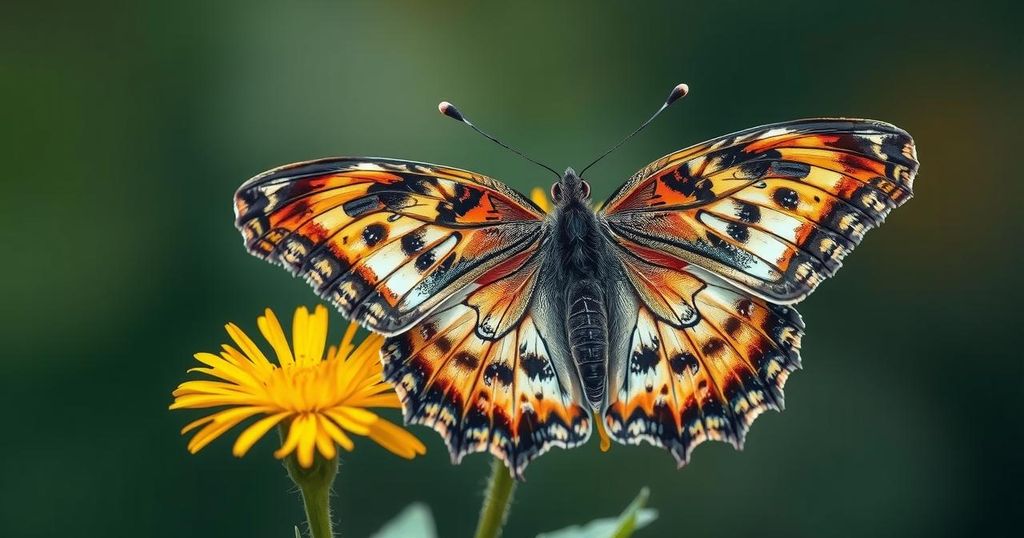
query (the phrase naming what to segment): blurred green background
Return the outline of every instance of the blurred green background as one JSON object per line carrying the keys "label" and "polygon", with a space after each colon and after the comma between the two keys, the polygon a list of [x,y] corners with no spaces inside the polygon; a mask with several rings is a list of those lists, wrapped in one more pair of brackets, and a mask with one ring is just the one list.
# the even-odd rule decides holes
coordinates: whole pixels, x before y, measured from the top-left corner
{"label": "blurred green background", "polygon": [[[548,175],[437,115],[435,103],[448,98],[484,128],[557,168],[586,162],[646,118],[678,81],[690,83],[691,96],[589,174],[600,199],[638,168],[669,151],[748,126],[815,115],[872,117],[896,123],[915,135],[922,163],[915,200],[897,212],[848,259],[844,270],[799,307],[809,327],[803,350],[805,368],[789,380],[786,413],[765,415],[754,426],[741,454],[722,444],[702,445],[690,466],[677,472],[668,454],[648,446],[557,450],[531,464],[505,534],[516,538],[618,512],[646,484],[662,517],[641,536],[950,536],[1011,534],[1022,510],[1020,440],[1024,366],[1020,353],[1021,173],[1022,12],[1011,2],[878,2],[551,3],[217,2],[30,2],[6,4],[0,25],[0,144],[4,165],[0,228],[5,254],[0,266],[4,428],[0,466],[0,536],[289,536],[302,511],[268,438],[243,460],[232,458],[228,438],[191,457],[177,430],[197,414],[165,409],[194,352],[218,348],[228,319],[255,333],[255,317],[268,305],[285,312],[317,300],[305,284],[246,254],[232,225],[231,193],[245,178],[277,164],[337,154],[389,156],[449,164],[489,174],[523,190],[549,183]],[[490,458],[478,455],[453,468],[437,434],[416,426],[430,451],[421,461],[402,462],[366,440],[344,457],[335,506],[344,536],[365,536],[413,500],[430,503],[443,536],[467,536],[474,525]]]}

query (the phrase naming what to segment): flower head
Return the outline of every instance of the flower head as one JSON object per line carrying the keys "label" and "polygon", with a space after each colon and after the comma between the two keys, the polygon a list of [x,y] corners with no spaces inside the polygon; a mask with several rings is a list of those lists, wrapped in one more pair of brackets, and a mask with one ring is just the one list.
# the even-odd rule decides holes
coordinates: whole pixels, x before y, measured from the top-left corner
{"label": "flower head", "polygon": [[219,355],[198,352],[194,357],[206,366],[189,369],[216,378],[183,382],[173,393],[175,399],[170,409],[220,409],[185,426],[182,435],[199,428],[188,443],[189,452],[195,453],[238,424],[253,417],[260,417],[239,435],[233,447],[234,456],[241,457],[270,430],[280,424],[288,431],[275,455],[279,460],[294,452],[300,465],[306,469],[313,465],[315,450],[328,459],[334,459],[337,444],[350,452],[354,447],[350,434],[367,436],[391,452],[407,459],[426,452],[424,445],[404,429],[380,417],[367,408],[400,408],[400,403],[391,386],[383,382],[379,354],[383,336],[371,334],[357,348],[352,341],[358,326],[350,323],[338,348],[326,346],[328,321],[327,309],[319,304],[311,315],[304,306],[294,312],[291,346],[276,316],[269,308],[257,321],[260,331],[276,355],[277,365],[270,361],[259,347],[236,325],[229,323],[225,328],[236,346],[224,344]]}

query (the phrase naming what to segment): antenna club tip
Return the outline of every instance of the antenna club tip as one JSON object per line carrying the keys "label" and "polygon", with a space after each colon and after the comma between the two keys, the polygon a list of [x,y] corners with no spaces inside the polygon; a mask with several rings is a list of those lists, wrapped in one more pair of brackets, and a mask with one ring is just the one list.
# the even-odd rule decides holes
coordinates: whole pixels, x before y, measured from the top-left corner
{"label": "antenna club tip", "polygon": [[443,101],[438,104],[438,109],[441,114],[452,118],[461,121],[465,121],[464,117],[461,113],[455,106],[450,103],[446,101]]}
{"label": "antenna club tip", "polygon": [[670,104],[679,99],[685,96],[689,93],[689,87],[686,83],[681,83],[674,87],[666,101],[666,105]]}

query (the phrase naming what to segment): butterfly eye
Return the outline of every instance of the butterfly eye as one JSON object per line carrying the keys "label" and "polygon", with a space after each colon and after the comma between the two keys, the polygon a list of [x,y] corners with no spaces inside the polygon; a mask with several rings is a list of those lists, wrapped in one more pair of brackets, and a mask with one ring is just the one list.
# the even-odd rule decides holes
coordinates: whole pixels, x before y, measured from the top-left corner
{"label": "butterfly eye", "polygon": [[584,181],[581,181],[581,186],[582,194],[584,199],[590,199],[591,188],[588,182]]}
{"label": "butterfly eye", "polygon": [[561,193],[562,195],[561,187],[559,183],[554,183],[551,188],[551,196],[553,201],[557,203],[561,201]]}

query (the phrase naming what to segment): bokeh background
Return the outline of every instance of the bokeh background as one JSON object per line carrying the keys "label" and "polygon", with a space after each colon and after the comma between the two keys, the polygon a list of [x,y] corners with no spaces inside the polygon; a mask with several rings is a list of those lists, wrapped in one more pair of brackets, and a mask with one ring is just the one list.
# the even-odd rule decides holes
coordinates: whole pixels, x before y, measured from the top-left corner
{"label": "bokeh background", "polygon": [[[599,199],[641,166],[669,151],[752,125],[816,115],[873,117],[896,123],[915,135],[922,163],[915,200],[898,211],[847,260],[846,268],[799,307],[809,327],[803,350],[805,368],[789,380],[786,413],[762,416],[740,454],[720,443],[699,447],[690,466],[677,472],[668,454],[650,447],[555,451],[535,461],[517,495],[506,536],[517,537],[617,513],[646,484],[662,517],[641,536],[951,536],[1012,534],[1022,509],[1020,439],[1024,365],[1021,356],[1021,97],[1024,68],[1021,12],[1013,2],[863,2],[578,2],[502,4],[401,2],[14,2],[0,16],[0,150],[3,154],[0,285],[0,400],[4,413],[0,468],[0,536],[287,536],[302,517],[299,500],[271,453],[275,440],[267,439],[242,461],[232,458],[227,438],[191,457],[177,429],[196,415],[165,409],[195,351],[217,349],[230,319],[255,332],[255,318],[266,305],[284,311],[317,301],[305,284],[246,254],[232,225],[231,194],[244,179],[280,163],[341,154],[391,156],[449,164],[495,176],[522,190],[550,182],[546,174],[436,114],[436,102],[450,99],[480,125],[555,167],[580,166],[639,124],[680,80],[690,83],[692,95],[589,174]],[[344,536],[366,536],[413,500],[430,503],[443,536],[468,536],[475,522],[490,458],[476,455],[453,467],[437,434],[416,426],[430,451],[421,461],[401,462],[366,440],[344,458],[335,506]]]}

